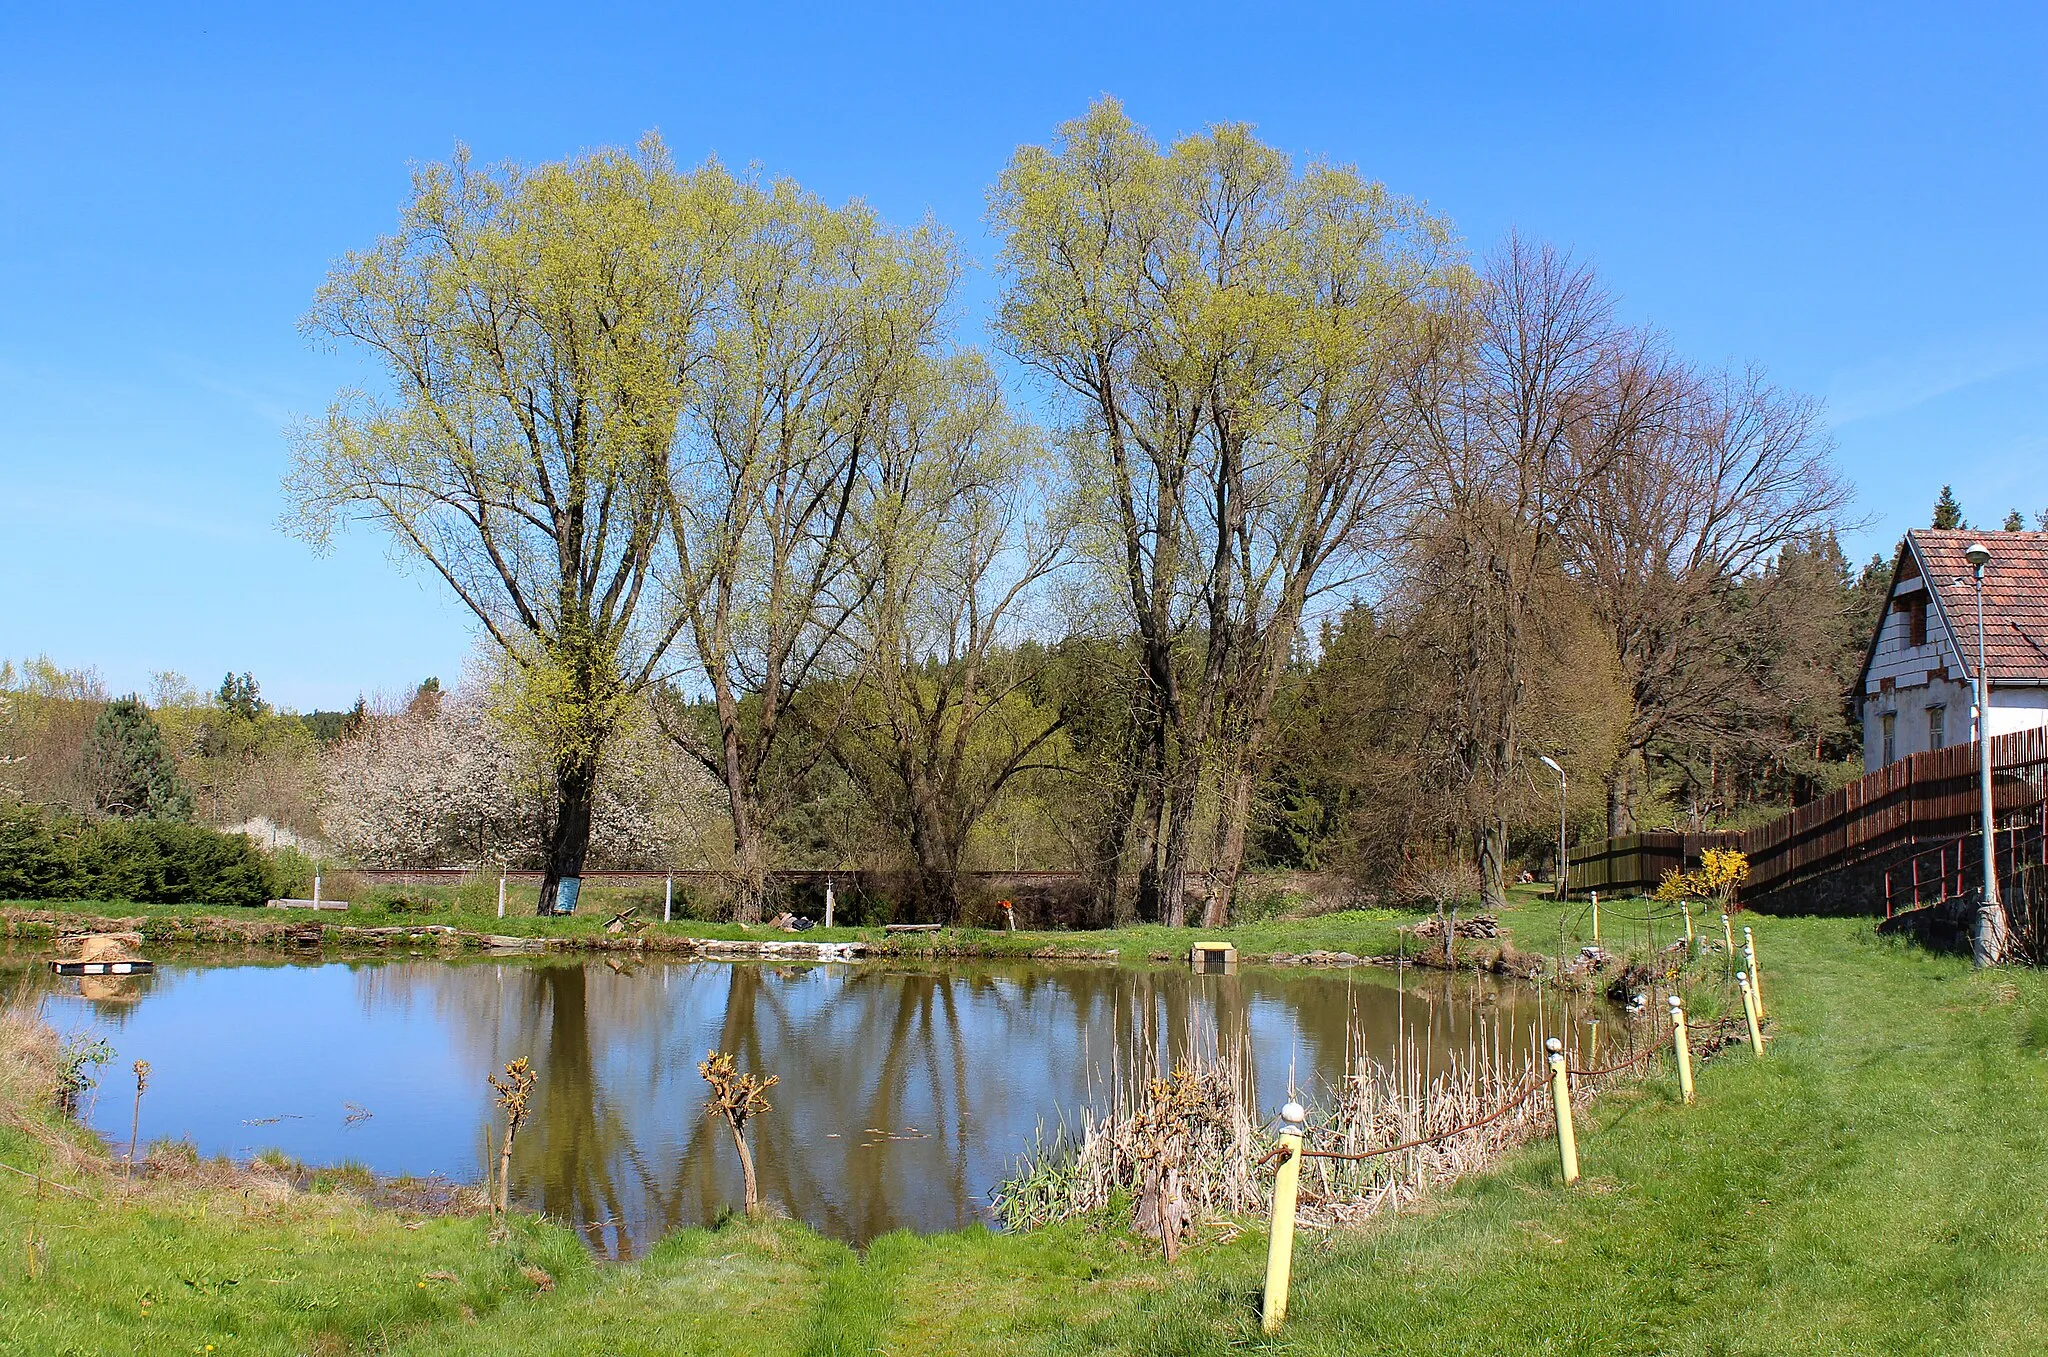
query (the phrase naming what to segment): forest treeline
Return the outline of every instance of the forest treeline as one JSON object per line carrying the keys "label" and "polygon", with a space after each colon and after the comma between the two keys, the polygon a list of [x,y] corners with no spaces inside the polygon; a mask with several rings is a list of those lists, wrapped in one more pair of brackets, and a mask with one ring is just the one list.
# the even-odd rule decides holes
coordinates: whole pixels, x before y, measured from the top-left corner
{"label": "forest treeline", "polygon": [[[1852,566],[1835,537],[1849,503],[1817,407],[1752,370],[1703,367],[1619,314],[1588,266],[1519,237],[1474,255],[1445,220],[1344,165],[1295,162],[1236,124],[1160,144],[1108,99],[1010,160],[988,196],[998,290],[984,348],[962,333],[963,250],[935,224],[894,228],[859,201],[834,208],[789,181],[674,163],[658,140],[533,167],[453,161],[420,169],[396,232],[336,264],[305,322],[311,335],[367,354],[386,378],[298,428],[287,490],[310,542],[356,522],[382,531],[472,611],[482,640],[469,678],[297,726],[305,797],[266,815],[361,861],[512,861],[546,870],[542,901],[588,865],[714,865],[729,876],[735,918],[761,918],[774,867],[831,864],[896,871],[916,909],[954,916],[967,868],[1078,868],[1101,918],[1224,921],[1248,866],[1312,868],[1395,894],[1450,871],[1495,899],[1512,873],[1553,859],[1562,767],[1572,834],[1726,823],[1834,786],[1856,766],[1846,695],[1882,594],[1886,562]],[[217,739],[216,718],[159,713],[180,761]],[[186,778],[217,821],[233,778]]]}

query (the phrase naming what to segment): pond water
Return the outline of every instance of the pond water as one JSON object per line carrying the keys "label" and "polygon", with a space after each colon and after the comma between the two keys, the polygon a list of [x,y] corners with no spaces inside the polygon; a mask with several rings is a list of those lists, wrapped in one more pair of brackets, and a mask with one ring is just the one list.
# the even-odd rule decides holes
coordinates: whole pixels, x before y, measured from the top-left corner
{"label": "pond water", "polygon": [[1523,1060],[1551,1032],[1578,1037],[1578,1017],[1526,988],[1364,967],[1338,973],[1250,968],[1228,976],[1107,965],[967,963],[937,969],[879,963],[808,965],[598,959],[295,961],[166,959],[155,976],[119,981],[60,979],[19,953],[0,962],[7,990],[32,990],[57,1031],[103,1036],[117,1052],[85,1114],[110,1143],[126,1146],[136,1058],[153,1066],[141,1113],[142,1139],[185,1138],[207,1156],[276,1149],[309,1164],[359,1163],[377,1172],[481,1181],[496,1110],[484,1077],[515,1057],[529,1056],[539,1076],[532,1114],[515,1147],[513,1199],[577,1227],[598,1253],[626,1258],[676,1228],[707,1222],[740,1199],[739,1169],[725,1130],[705,1117],[698,1063],[713,1047],[781,1080],[752,1132],[765,1198],[825,1232],[857,1243],[897,1227],[936,1232],[987,1220],[988,1195],[1042,1128],[1107,1099],[1116,1079],[1202,1051],[1241,1051],[1261,1114],[1270,1114],[1294,1090],[1313,1094],[1338,1082],[1361,1052],[1391,1062],[1397,1049],[1435,1069],[1476,1042]]}

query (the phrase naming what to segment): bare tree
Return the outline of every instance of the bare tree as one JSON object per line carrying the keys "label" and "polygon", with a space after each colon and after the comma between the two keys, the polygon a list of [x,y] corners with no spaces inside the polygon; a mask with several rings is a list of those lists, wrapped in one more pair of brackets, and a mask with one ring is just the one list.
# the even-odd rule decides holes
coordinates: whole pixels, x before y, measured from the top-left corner
{"label": "bare tree", "polygon": [[1785,545],[1835,525],[1851,494],[1830,463],[1831,446],[1813,402],[1775,389],[1754,370],[1732,375],[1667,377],[1671,417],[1612,431],[1590,448],[1575,449],[1575,493],[1561,505],[1560,524],[1570,562],[1614,639],[1632,699],[1622,756],[1609,783],[1608,834],[1631,833],[1647,752],[1658,740],[1719,735],[1743,719],[1741,696],[1756,678],[1744,668],[1742,629],[1754,621],[1733,599],[1738,583],[1760,572]]}
{"label": "bare tree", "polygon": [[1503,904],[1509,806],[1525,777],[1525,729],[1533,662],[1546,642],[1545,583],[1560,563],[1558,521],[1629,445],[1675,418],[1677,404],[1668,361],[1647,337],[1619,326],[1589,270],[1556,251],[1512,238],[1489,260],[1469,314],[1440,327],[1432,362],[1418,369],[1413,406],[1424,427],[1408,561],[1457,620],[1456,640],[1444,657],[1455,696],[1448,765],[1475,848],[1485,906]]}

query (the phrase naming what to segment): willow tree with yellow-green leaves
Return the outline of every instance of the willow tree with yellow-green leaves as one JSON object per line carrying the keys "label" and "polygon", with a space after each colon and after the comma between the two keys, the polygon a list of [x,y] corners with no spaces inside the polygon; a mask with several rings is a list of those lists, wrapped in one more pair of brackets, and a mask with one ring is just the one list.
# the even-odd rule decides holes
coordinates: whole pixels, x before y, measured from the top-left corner
{"label": "willow tree with yellow-green leaves", "polygon": [[[933,453],[918,437],[929,430],[909,411],[952,383],[976,384],[972,369],[952,363],[948,313],[961,265],[956,245],[936,227],[891,228],[859,201],[835,209],[786,181],[729,184],[735,227],[724,273],[710,295],[706,343],[680,423],[668,505],[673,561],[662,577],[684,620],[708,704],[667,703],[663,727],[725,786],[732,828],[734,916],[743,923],[761,918],[770,861],[769,827],[804,782],[803,772],[772,763],[797,720],[815,735],[795,757],[818,759],[841,720],[862,661],[848,628],[874,591],[895,515],[882,510],[885,464],[919,465]],[[805,692],[835,694],[815,712],[797,710]]]}
{"label": "willow tree with yellow-green leaves", "polygon": [[899,833],[915,861],[914,901],[942,920],[961,916],[961,870],[977,827],[1018,779],[1039,771],[1069,772],[1058,745],[1064,714],[1033,701],[1029,690],[1041,675],[1043,650],[1018,644],[1033,633],[1044,585],[1069,563],[1075,508],[1037,431],[1012,415],[994,374],[981,356],[969,352],[929,365],[925,380],[906,390],[892,436],[882,441],[863,498],[861,536],[874,545],[872,584],[850,622],[850,635],[863,658],[854,695],[829,746],[836,761],[865,795],[881,824]]}
{"label": "willow tree with yellow-green leaves", "polygon": [[541,912],[553,909],[561,881],[582,873],[601,758],[637,695],[652,683],[684,620],[656,584],[657,567],[674,553],[666,544],[672,450],[692,371],[703,355],[707,293],[725,265],[723,172],[679,173],[652,137],[631,153],[611,149],[536,168],[476,166],[467,154],[418,170],[397,231],[335,265],[303,325],[314,336],[359,348],[381,372],[377,391],[344,391],[324,417],[301,428],[288,486],[299,530],[319,545],[344,522],[367,521],[387,534],[399,556],[434,573],[474,615],[511,666],[511,713],[542,742],[552,771]]}
{"label": "willow tree with yellow-green leaves", "polygon": [[[1003,236],[1000,332],[1011,353],[1046,381],[1063,417],[1074,478],[1103,514],[1086,547],[1107,597],[1137,637],[1143,678],[1133,704],[1139,759],[1103,855],[1137,861],[1137,908],[1142,915],[1181,924],[1198,854],[1206,866],[1204,922],[1223,921],[1243,862],[1252,795],[1280,677],[1312,601],[1359,578],[1402,478],[1415,422],[1406,398],[1425,323],[1455,303],[1465,281],[1445,223],[1347,167],[1318,162],[1300,168],[1241,125],[1219,125],[1162,148],[1108,98],[1060,129],[1052,147],[1021,147],[992,192],[992,220]],[[1198,840],[1202,805],[1214,807]]]}

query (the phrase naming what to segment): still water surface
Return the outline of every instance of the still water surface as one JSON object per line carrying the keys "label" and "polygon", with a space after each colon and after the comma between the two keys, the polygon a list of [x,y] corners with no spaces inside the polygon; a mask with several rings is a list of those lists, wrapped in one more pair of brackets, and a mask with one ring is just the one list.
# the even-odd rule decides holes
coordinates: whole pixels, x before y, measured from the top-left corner
{"label": "still water surface", "polygon": [[1576,1022],[1530,990],[1438,975],[1248,969],[1235,976],[1195,976],[1182,969],[980,962],[933,969],[884,964],[777,966],[743,963],[586,960],[322,962],[166,961],[156,976],[121,982],[58,980],[11,957],[9,981],[43,990],[43,1013],[59,1031],[104,1035],[117,1054],[87,1115],[110,1142],[126,1145],[136,1058],[153,1066],[141,1118],[142,1139],[186,1138],[208,1156],[276,1149],[310,1164],[357,1162],[377,1172],[480,1181],[495,1112],[484,1076],[523,1055],[540,1074],[533,1111],[514,1152],[514,1200],[578,1227],[596,1251],[625,1258],[678,1227],[707,1222],[740,1197],[739,1173],[726,1132],[703,1115],[698,1061],[714,1047],[782,1080],[752,1131],[765,1195],[786,1213],[856,1243],[895,1228],[938,1231],[985,1221],[988,1195],[1040,1128],[1105,1100],[1115,1080],[1195,1051],[1243,1050],[1260,1112],[1270,1114],[1293,1090],[1315,1094],[1339,1081],[1361,1051],[1388,1062],[1404,1046],[1435,1069],[1476,1040],[1524,1059],[1541,1037]]}

